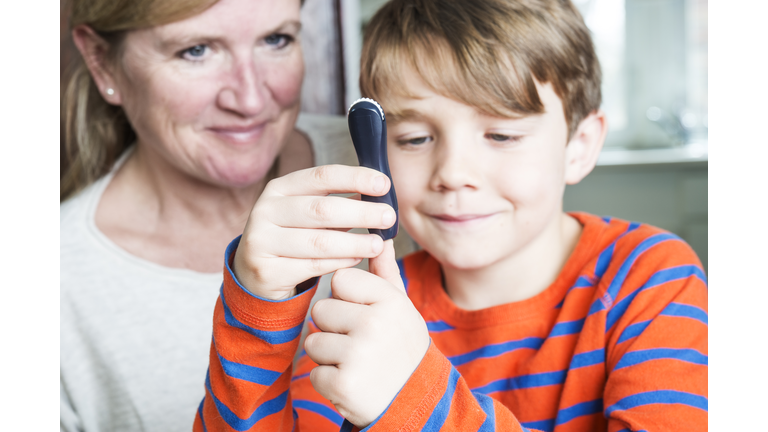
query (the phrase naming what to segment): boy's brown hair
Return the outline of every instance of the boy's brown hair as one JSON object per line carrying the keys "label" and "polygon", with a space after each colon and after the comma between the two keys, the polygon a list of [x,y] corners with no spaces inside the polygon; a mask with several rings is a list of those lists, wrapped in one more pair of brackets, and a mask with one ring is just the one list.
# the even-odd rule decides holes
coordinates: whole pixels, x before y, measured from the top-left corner
{"label": "boy's brown hair", "polygon": [[402,62],[406,61],[435,92],[477,108],[486,114],[505,117],[542,113],[544,109],[533,80],[551,84],[562,101],[570,139],[581,121],[601,105],[601,71],[589,32],[579,12],[569,0],[391,0],[378,11],[366,28],[361,63],[360,87],[362,95],[378,100],[386,107],[388,94],[407,95],[402,85]]}

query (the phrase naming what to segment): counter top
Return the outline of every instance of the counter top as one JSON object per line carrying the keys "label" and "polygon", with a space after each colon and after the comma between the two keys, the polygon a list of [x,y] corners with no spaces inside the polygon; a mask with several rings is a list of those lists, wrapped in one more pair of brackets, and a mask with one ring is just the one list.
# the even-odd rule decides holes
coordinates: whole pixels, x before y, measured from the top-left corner
{"label": "counter top", "polygon": [[676,164],[699,163],[707,164],[708,160],[708,141],[696,142],[677,147],[638,149],[620,147],[605,147],[602,151],[598,159],[597,166],[616,166],[639,165]]}

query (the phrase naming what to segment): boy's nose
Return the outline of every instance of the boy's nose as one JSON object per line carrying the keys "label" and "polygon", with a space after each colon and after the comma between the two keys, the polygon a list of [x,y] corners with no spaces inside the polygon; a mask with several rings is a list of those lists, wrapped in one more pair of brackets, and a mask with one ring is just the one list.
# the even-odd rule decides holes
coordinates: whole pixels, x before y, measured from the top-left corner
{"label": "boy's nose", "polygon": [[455,191],[464,188],[476,189],[479,185],[481,174],[478,170],[477,159],[477,153],[468,148],[468,146],[459,143],[454,145],[448,144],[440,146],[437,152],[436,163],[431,181],[431,187],[437,191]]}
{"label": "boy's nose", "polygon": [[258,115],[264,109],[268,95],[268,90],[259,73],[257,66],[253,60],[237,62],[228,73],[224,81],[224,85],[218,95],[218,104],[222,109],[236,113],[244,117],[252,117]]}

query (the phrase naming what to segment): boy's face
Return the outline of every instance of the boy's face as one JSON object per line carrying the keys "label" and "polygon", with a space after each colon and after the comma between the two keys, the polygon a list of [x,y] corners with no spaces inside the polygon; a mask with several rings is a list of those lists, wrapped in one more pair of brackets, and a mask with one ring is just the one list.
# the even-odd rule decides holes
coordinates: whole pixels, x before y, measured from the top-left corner
{"label": "boy's face", "polygon": [[548,243],[557,240],[562,216],[562,200],[567,174],[567,127],[561,101],[549,84],[537,85],[540,97],[545,107],[545,113],[513,119],[488,116],[472,107],[440,95],[431,90],[412,69],[405,69],[403,83],[411,97],[388,95],[385,111],[403,113],[403,117],[388,116],[388,152],[390,167],[397,193],[401,221],[411,236],[443,265],[461,269],[479,269],[514,257],[527,250],[545,251]]}

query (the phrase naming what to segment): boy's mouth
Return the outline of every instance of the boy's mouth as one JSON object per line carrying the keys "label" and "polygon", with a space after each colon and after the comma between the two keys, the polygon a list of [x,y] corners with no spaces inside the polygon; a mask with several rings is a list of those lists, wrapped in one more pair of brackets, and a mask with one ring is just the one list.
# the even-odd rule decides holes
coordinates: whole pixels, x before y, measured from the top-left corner
{"label": "boy's mouth", "polygon": [[491,213],[492,214],[462,214],[458,215],[442,214],[435,214],[429,215],[433,218],[447,225],[451,226],[455,226],[468,225],[476,222],[480,222],[485,220],[493,216],[495,214]]}

